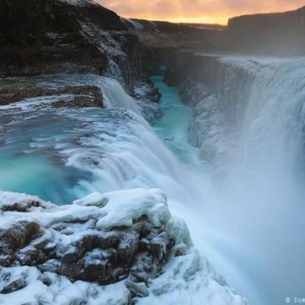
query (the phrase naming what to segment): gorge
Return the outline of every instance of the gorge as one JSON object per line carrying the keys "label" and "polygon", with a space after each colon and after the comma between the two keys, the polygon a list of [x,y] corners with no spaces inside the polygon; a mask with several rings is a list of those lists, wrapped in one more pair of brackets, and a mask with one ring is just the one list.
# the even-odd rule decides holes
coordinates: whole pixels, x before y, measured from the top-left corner
{"label": "gorge", "polygon": [[[219,51],[233,53],[225,37],[227,29],[197,29],[192,26],[124,19],[90,1],[63,0],[19,2],[14,0],[1,3],[7,14],[1,20],[4,26],[16,17],[15,31],[6,25],[1,33],[2,47],[0,93],[0,304],[139,304],[150,305],[159,304],[272,305],[285,304],[285,300],[303,296],[304,268],[302,261],[304,254],[304,161],[303,157],[304,135],[305,65],[301,46],[282,57],[266,57],[267,49],[259,49],[258,54],[240,54],[220,55]],[[20,28],[20,21],[28,24],[24,32]]]}

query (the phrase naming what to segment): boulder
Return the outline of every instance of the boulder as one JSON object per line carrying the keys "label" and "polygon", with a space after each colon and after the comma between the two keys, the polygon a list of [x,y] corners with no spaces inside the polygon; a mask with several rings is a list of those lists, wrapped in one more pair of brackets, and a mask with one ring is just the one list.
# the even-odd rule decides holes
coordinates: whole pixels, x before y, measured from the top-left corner
{"label": "boulder", "polygon": [[[92,196],[77,201],[71,205],[60,208],[62,217],[54,217],[57,207],[35,200],[10,201],[6,204],[2,204],[3,214],[13,212],[19,215],[9,227],[0,230],[0,266],[10,267],[15,266],[37,266],[41,272],[48,271],[63,275],[73,282],[79,280],[105,285],[118,282],[125,278],[130,278],[127,287],[135,296],[147,296],[147,290],[145,286],[149,278],[157,276],[170,257],[173,246],[173,239],[167,231],[167,226],[170,216],[166,203],[165,196],[159,190],[145,191],[140,190],[136,191],[130,191],[124,191],[131,202],[127,200],[124,204],[120,204],[112,199],[113,194],[104,195],[96,193]],[[89,214],[83,218],[66,217],[62,215],[72,215],[75,208],[79,209],[84,215]],[[31,220],[38,211],[43,214],[43,219],[51,219],[41,223]],[[117,215],[117,208],[121,208],[121,215]],[[137,202],[136,206],[131,205],[133,201]],[[29,220],[22,220],[23,216]]]}

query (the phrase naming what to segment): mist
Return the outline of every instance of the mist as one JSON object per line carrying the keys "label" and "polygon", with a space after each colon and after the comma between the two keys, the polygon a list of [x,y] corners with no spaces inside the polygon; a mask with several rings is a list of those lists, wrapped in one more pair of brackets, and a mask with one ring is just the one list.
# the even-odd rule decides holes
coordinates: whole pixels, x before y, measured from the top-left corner
{"label": "mist", "polygon": [[[304,129],[305,63],[304,59],[278,59],[272,58],[231,56],[218,59],[220,66],[216,82],[221,90],[214,95],[198,101],[194,109],[194,118],[190,125],[190,140],[200,148],[202,158],[214,166],[210,177],[210,189],[204,194],[197,195],[198,204],[194,209],[200,211],[209,232],[203,235],[210,242],[201,246],[210,251],[210,258],[216,267],[233,286],[241,289],[240,293],[247,295],[254,304],[283,304],[286,297],[294,297],[302,294],[305,267],[302,263],[305,249],[305,238],[303,234],[305,227],[304,216],[305,212],[304,195]],[[207,126],[213,126],[212,130],[206,132]],[[198,181],[198,188],[202,187]]]}

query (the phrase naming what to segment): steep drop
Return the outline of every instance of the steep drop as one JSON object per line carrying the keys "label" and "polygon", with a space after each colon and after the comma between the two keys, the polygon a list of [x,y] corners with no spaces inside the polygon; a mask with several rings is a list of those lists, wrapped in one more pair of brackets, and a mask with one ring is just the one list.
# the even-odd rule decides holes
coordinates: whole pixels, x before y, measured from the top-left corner
{"label": "steep drop", "polygon": [[[303,294],[304,266],[301,262],[305,252],[305,239],[302,233],[305,228],[303,216],[305,211],[304,192],[304,137],[305,63],[304,59],[280,59],[229,57],[220,58],[214,57],[215,69],[204,71],[202,78],[196,84],[200,92],[193,101],[194,119],[190,126],[190,141],[200,148],[202,158],[210,162],[215,167],[214,182],[221,200],[211,205],[206,211],[209,221],[212,222],[222,241],[217,242],[213,241],[215,247],[233,261],[237,268],[247,275],[251,284],[245,293],[253,303],[264,304],[283,304],[286,298]],[[226,263],[221,263],[224,273],[228,279],[232,276],[226,270]],[[234,240],[234,253],[230,243]],[[214,81],[206,83],[205,78]],[[202,64],[207,59],[202,58]]]}

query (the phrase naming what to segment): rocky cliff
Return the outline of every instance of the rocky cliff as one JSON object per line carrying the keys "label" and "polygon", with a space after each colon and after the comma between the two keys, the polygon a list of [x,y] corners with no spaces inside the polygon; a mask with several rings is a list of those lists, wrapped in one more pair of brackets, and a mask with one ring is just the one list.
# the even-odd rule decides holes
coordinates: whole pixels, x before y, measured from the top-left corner
{"label": "rocky cliff", "polygon": [[127,27],[138,37],[142,45],[142,69],[149,75],[164,74],[165,68],[175,64],[175,54],[189,50],[198,50],[208,52],[213,52],[221,48],[223,43],[223,34],[225,27],[221,26],[213,25],[208,26],[204,25],[182,24],[178,24],[167,22],[142,20],[136,19],[125,19],[124,22]]}
{"label": "rocky cliff", "polygon": [[230,38],[230,45],[232,49],[245,52],[274,55],[299,55],[305,53],[305,6],[297,10],[281,13],[250,15],[236,17],[229,20],[228,27],[228,31]]}
{"label": "rocky cliff", "polygon": [[142,74],[139,59],[139,46],[137,37],[130,32],[118,15],[111,11],[90,1],[30,0],[25,1],[13,0],[5,0],[0,2],[0,76],[5,77],[9,76],[32,75],[68,72],[90,72],[115,76],[123,83],[130,84],[135,77]]}

